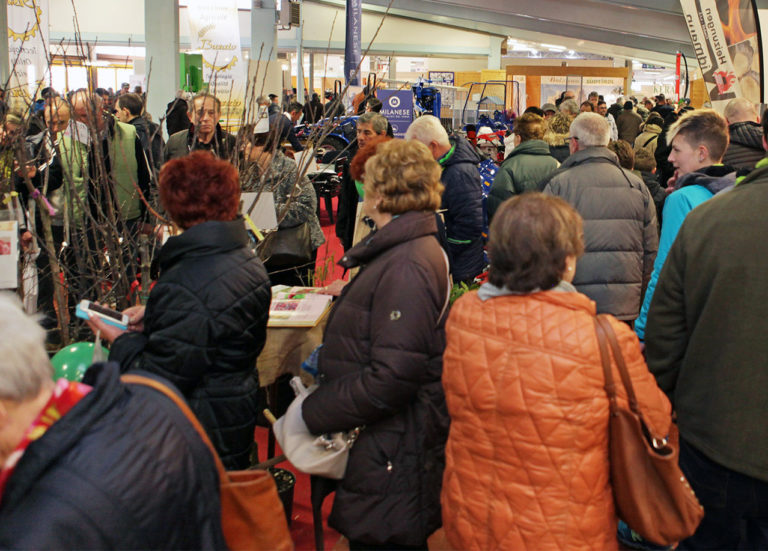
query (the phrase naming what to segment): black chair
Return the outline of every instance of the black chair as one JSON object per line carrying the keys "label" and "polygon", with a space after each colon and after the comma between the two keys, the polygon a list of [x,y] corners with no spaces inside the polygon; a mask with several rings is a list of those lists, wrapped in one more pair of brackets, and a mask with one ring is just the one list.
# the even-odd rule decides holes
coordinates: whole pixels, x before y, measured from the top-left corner
{"label": "black chair", "polygon": [[316,551],[324,551],[324,537],[322,511],[322,505],[326,497],[335,491],[338,483],[338,481],[315,475],[310,475],[311,501],[315,542],[315,547]]}
{"label": "black chair", "polygon": [[339,169],[339,163],[337,162],[333,172],[327,171],[314,174],[311,178],[317,197],[317,213],[319,218],[320,212],[321,199],[323,199],[331,224],[334,224],[333,209],[333,197],[337,197],[340,194],[342,181],[342,173]]}

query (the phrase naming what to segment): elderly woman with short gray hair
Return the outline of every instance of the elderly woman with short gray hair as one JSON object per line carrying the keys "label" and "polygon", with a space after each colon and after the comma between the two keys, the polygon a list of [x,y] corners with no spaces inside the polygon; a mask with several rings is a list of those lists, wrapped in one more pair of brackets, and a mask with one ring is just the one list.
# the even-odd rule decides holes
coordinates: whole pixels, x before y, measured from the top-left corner
{"label": "elderly woman with short gray hair", "polygon": [[44,347],[45,331],[23,312],[15,296],[0,295],[0,405],[0,549],[174,549],[227,548],[222,531],[217,472],[210,452],[175,404],[148,387],[121,384],[117,364],[92,365],[81,384],[63,379],[53,382],[53,370]]}

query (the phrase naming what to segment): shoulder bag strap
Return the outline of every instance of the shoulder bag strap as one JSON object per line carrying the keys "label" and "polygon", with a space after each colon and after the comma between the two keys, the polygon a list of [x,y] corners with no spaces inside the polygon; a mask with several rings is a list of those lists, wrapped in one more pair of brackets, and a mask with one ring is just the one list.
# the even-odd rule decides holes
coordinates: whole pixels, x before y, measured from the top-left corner
{"label": "shoulder bag strap", "polygon": [[659,134],[656,134],[653,136],[644,143],[641,147],[642,148],[644,148],[650,144],[653,140],[658,139]]}
{"label": "shoulder bag strap", "polygon": [[438,317],[436,326],[440,326],[439,325],[447,309],[450,302],[450,298],[452,287],[450,271],[450,263],[447,254],[441,246],[441,251],[443,255],[446,269],[446,284],[447,288],[446,293],[446,298],[442,309]]}
{"label": "shoulder bag strap", "polygon": [[164,395],[175,403],[193,426],[212,453],[219,475],[220,483],[228,482],[228,476],[221,460],[205,430],[189,407],[178,395],[173,392],[165,385],[156,380],[141,375],[131,374],[124,374],[120,378],[123,383],[143,385],[151,388]]}
{"label": "shoulder bag strap", "polygon": [[594,321],[604,376],[605,383],[604,388],[610,402],[610,407],[611,413],[615,413],[618,409],[615,384],[612,372],[611,362],[607,344],[607,338],[603,328],[599,322],[599,318],[595,317]]}
{"label": "shoulder bag strap", "polygon": [[599,315],[596,322],[601,325],[608,342],[613,353],[614,359],[617,365],[621,379],[626,391],[630,408],[636,414],[641,415],[634,390],[623,355],[620,348],[615,334],[609,320],[606,315]]}

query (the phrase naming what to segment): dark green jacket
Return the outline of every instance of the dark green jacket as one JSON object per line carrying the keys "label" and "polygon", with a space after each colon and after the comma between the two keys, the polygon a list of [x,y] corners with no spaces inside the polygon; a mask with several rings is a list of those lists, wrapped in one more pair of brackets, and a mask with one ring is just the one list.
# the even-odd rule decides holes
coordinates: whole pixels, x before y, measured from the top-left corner
{"label": "dark green jacket", "polygon": [[768,317],[768,230],[765,219],[768,208],[768,171],[767,167],[756,170],[730,191],[719,195],[698,206],[688,214],[666,259],[650,307],[645,335],[648,366],[676,409],[681,436],[715,462],[730,469],[768,482],[768,339],[764,328]]}
{"label": "dark green jacket", "polygon": [[548,144],[542,140],[529,140],[518,145],[503,162],[494,179],[487,201],[488,214],[490,219],[503,201],[515,195],[526,191],[537,190],[537,184],[556,170],[559,164],[555,158],[551,156]]}

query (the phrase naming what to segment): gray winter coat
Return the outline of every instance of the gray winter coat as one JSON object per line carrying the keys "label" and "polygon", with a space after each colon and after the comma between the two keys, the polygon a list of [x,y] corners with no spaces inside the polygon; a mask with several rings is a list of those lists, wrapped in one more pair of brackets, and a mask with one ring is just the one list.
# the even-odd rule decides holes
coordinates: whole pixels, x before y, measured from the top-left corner
{"label": "gray winter coat", "polygon": [[726,165],[738,170],[745,169],[750,171],[755,168],[755,164],[766,155],[762,142],[763,133],[760,124],[753,122],[740,122],[729,125],[730,142],[725,154],[722,162]]}
{"label": "gray winter coat", "polygon": [[605,147],[591,147],[573,153],[551,177],[544,187],[544,192],[559,196],[575,207],[584,220],[585,254],[579,259],[573,284],[597,303],[597,311],[610,313],[622,320],[634,320],[639,312],[643,293],[649,281],[658,247],[658,233],[654,203],[646,185],[635,175],[619,166],[617,156]]}

